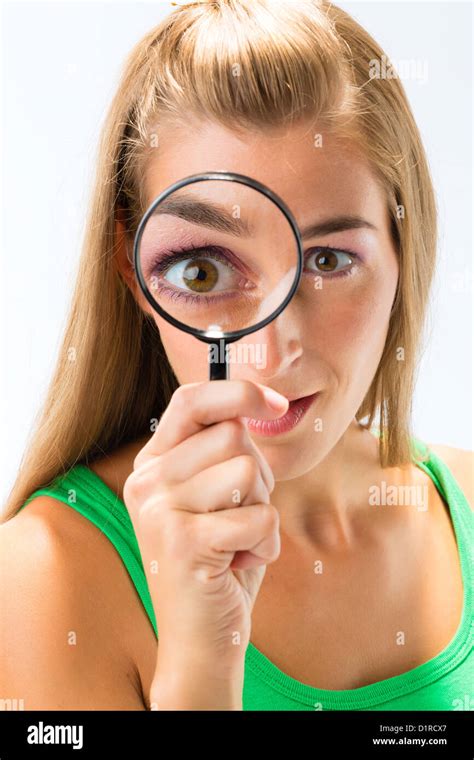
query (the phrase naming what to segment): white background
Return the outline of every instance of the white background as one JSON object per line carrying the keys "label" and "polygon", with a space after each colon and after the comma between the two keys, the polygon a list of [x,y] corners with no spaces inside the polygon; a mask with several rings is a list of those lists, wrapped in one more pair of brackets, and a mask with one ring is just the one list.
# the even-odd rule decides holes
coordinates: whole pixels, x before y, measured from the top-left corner
{"label": "white background", "polygon": [[[11,486],[30,430],[52,372],[60,342],[80,250],[86,208],[100,128],[119,79],[121,67],[130,47],[172,10],[170,2],[132,2],[9,2],[2,5],[2,227],[0,267],[2,387],[0,397],[1,458],[0,499],[3,503]],[[427,82],[412,77],[403,81],[426,146],[437,194],[440,216],[439,266],[433,292],[429,331],[421,364],[414,408],[414,432],[425,441],[472,449],[472,110],[472,7],[470,3],[441,2],[340,2],[372,35],[394,62],[413,59],[428,67]]]}

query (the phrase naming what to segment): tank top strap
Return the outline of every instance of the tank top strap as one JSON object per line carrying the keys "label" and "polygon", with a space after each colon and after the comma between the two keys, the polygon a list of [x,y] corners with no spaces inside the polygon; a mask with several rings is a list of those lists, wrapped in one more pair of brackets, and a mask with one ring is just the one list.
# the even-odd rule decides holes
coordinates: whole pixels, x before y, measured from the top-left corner
{"label": "tank top strap", "polygon": [[422,469],[430,476],[438,490],[448,503],[452,517],[460,523],[462,539],[467,539],[474,526],[472,509],[462,489],[448,465],[426,444],[419,439],[413,438],[421,455],[421,459],[415,458],[416,465]]}

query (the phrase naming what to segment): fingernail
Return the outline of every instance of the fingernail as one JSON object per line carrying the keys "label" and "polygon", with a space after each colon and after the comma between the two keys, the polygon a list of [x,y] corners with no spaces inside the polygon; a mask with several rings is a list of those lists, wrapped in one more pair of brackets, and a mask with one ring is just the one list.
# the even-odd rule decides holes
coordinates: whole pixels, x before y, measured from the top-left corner
{"label": "fingernail", "polygon": [[278,411],[282,411],[286,409],[288,404],[287,399],[283,396],[277,392],[270,388],[266,387],[265,386],[264,391],[265,398],[268,405],[271,409]]}

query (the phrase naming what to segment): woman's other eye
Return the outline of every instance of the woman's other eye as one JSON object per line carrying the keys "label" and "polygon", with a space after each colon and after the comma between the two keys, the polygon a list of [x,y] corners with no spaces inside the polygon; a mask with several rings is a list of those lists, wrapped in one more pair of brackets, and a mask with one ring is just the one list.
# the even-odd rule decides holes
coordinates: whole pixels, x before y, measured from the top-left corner
{"label": "woman's other eye", "polygon": [[311,252],[306,260],[306,266],[308,266],[308,261],[312,260],[315,268],[310,270],[319,274],[328,275],[350,274],[356,255],[350,252],[328,247],[318,247]]}

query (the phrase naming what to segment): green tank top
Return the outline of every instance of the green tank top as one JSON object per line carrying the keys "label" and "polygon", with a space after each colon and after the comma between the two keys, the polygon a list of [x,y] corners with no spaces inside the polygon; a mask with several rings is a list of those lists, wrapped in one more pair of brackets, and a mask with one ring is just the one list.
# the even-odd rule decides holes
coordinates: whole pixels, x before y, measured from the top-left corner
{"label": "green tank top", "polygon": [[[471,553],[473,520],[471,508],[449,468],[435,453],[429,450],[429,459],[424,462],[414,459],[414,463],[428,474],[449,508],[457,542],[464,589],[462,617],[454,637],[440,653],[428,661],[403,673],[359,688],[344,690],[329,690],[312,687],[287,675],[250,642],[246,650],[243,697],[243,710],[474,710],[473,606],[472,602],[473,594]],[[48,495],[70,506],[95,524],[110,540],[119,554],[134,584],[157,638],[158,633],[156,620],[137,540],[126,506],[98,475],[83,464],[77,464],[64,474],[57,477],[50,486],[38,489],[24,502],[22,509],[37,495]]]}

